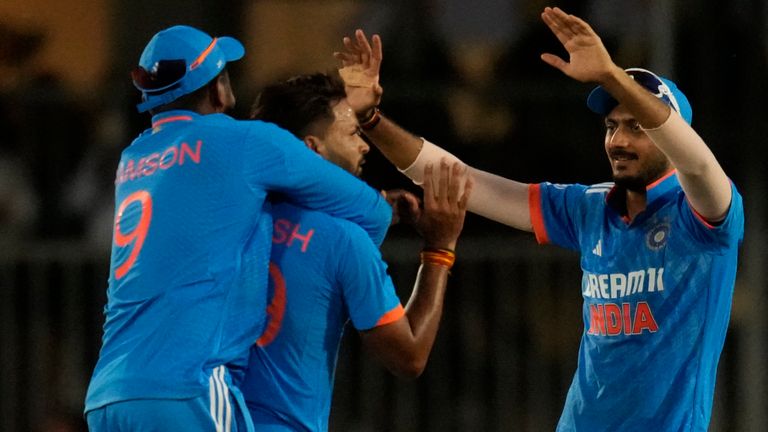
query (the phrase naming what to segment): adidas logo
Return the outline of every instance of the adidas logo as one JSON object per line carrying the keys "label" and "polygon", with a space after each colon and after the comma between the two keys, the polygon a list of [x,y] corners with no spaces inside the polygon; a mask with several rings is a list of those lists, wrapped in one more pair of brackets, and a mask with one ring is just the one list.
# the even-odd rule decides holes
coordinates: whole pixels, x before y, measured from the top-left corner
{"label": "adidas logo", "polygon": [[602,256],[602,244],[600,239],[592,250],[593,255]]}

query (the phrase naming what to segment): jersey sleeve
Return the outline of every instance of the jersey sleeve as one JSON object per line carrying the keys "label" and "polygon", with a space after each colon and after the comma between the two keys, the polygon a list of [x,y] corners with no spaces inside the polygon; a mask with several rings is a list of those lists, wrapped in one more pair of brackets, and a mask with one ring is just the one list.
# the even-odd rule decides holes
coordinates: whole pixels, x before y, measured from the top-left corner
{"label": "jersey sleeve", "polygon": [[339,260],[339,265],[337,273],[337,280],[341,287],[343,293],[344,301],[354,328],[358,330],[366,330],[395,321],[404,315],[404,311],[399,299],[396,294],[394,285],[390,277],[387,273],[387,265],[382,259],[379,250],[360,228],[351,225],[343,244],[339,244],[339,253],[343,254],[343,259]]}
{"label": "jersey sleeve", "polygon": [[742,242],[744,234],[744,210],[742,197],[732,182],[732,196],[729,210],[724,220],[714,224],[708,222],[693,209],[687,199],[682,199],[680,203],[681,222],[694,241],[707,250],[716,251],[726,249]]}
{"label": "jersey sleeve", "polygon": [[307,148],[303,143],[290,133],[272,124],[252,120],[246,141],[244,168],[247,180],[252,187],[263,187],[272,192],[278,192],[289,202],[308,209],[320,211],[339,218],[348,220],[357,224],[365,230],[376,245],[381,245],[391,222],[392,212],[391,208],[381,194],[356,177],[322,158]]}
{"label": "jersey sleeve", "polygon": [[533,228],[537,241],[541,244],[554,244],[572,250],[579,250],[579,223],[582,204],[586,186],[574,184],[570,185],[564,185],[547,183],[529,185],[529,209]]}

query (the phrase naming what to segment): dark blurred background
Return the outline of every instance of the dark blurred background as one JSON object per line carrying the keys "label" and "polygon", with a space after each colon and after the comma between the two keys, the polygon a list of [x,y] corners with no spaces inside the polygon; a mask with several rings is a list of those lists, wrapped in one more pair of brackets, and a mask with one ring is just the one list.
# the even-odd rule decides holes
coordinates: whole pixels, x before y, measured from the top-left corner
{"label": "dark blurred background", "polygon": [[[316,0],[165,0],[2,0],[0,8],[0,431],[83,431],[82,399],[99,350],[113,212],[114,173],[121,149],[150,123],[134,109],[140,97],[128,79],[144,45],[155,32],[172,24],[192,24],[212,34],[236,36],[246,44],[246,58],[230,67],[239,104],[234,116],[245,117],[259,88],[274,79],[335,68],[332,52],[341,48],[341,37],[359,27],[383,35],[383,111],[404,126],[451,151],[475,167],[525,182],[595,183],[609,180],[601,121],[584,106],[590,86],[573,81],[538,60],[542,51],[566,55],[538,16],[545,5],[554,5],[585,18],[598,31],[618,65],[646,67],[677,82],[693,104],[693,123],[745,197],[747,225],[729,333],[720,365],[711,431],[768,431],[768,365],[768,320],[766,316],[766,176],[764,167],[768,86],[768,2],[764,0],[563,0],[412,0],[368,1]],[[553,431],[575,366],[582,325],[578,256],[554,248],[537,246],[531,236],[471,215],[460,243],[440,335],[425,375],[413,383],[391,377],[362,351],[355,335],[347,335],[340,358],[331,429],[338,431]],[[419,240],[411,230],[396,226],[383,247],[402,298],[407,300],[417,265]],[[363,177],[376,188],[415,188],[373,149]]]}

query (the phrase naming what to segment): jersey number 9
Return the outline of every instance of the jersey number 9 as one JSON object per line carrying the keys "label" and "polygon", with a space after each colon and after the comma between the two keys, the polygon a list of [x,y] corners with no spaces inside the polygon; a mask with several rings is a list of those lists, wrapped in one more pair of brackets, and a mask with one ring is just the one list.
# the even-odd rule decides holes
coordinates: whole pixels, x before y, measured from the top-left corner
{"label": "jersey number 9", "polygon": [[[119,247],[133,246],[127,259],[115,269],[115,278],[119,280],[127,274],[135,262],[142,247],[148,231],[152,216],[152,198],[148,192],[141,190],[131,194],[123,200],[118,209],[115,221],[114,230],[114,244]],[[132,203],[139,203],[141,207],[141,213],[137,224],[131,231],[124,233],[121,231],[120,224],[126,210]]]}

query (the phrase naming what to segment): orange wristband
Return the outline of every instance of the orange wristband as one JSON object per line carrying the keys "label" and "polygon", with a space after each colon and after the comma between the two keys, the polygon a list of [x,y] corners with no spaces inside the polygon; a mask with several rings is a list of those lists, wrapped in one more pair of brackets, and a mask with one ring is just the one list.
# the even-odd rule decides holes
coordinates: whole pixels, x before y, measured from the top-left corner
{"label": "orange wristband", "polygon": [[455,262],[456,257],[454,252],[448,249],[424,248],[420,255],[422,264],[430,264],[442,266],[448,269],[452,268]]}

